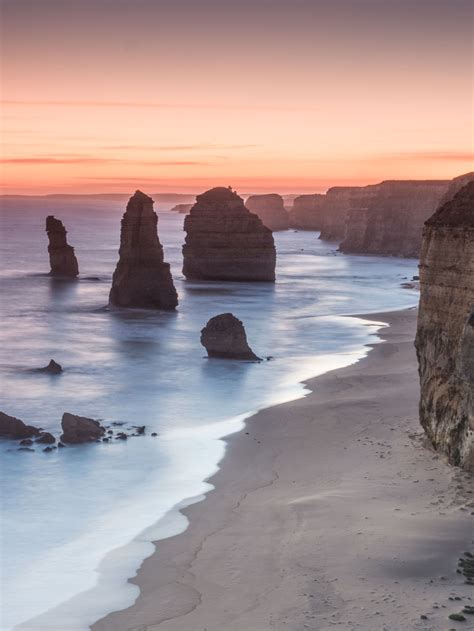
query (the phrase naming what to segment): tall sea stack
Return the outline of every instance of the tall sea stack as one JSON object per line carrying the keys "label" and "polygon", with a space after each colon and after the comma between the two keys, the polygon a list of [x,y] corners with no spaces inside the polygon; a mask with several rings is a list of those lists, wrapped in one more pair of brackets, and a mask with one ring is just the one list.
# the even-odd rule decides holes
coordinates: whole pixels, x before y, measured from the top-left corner
{"label": "tall sea stack", "polygon": [[421,423],[435,448],[446,453],[451,463],[474,472],[474,180],[455,194],[454,198],[442,205],[425,224],[420,265],[420,278],[421,292],[416,343],[421,387],[420,414]]}
{"label": "tall sea stack", "polygon": [[287,230],[289,226],[289,221],[288,214],[284,206],[283,198],[278,194],[263,194],[261,195],[253,195],[248,198],[245,204],[250,211],[258,216],[266,227],[273,231]]}
{"label": "tall sea stack", "polygon": [[189,279],[244,281],[275,281],[276,254],[273,237],[271,230],[264,226],[259,217],[248,210],[240,196],[229,188],[217,187],[197,196],[195,204],[185,219],[184,226],[186,237],[183,249],[183,274]]}
{"label": "tall sea stack", "polygon": [[48,250],[51,270],[49,275],[57,277],[65,277],[74,278],[78,276],[79,272],[77,259],[74,252],[74,248],[67,243],[67,232],[62,222],[53,216],[46,217],[46,230],[49,241]]}
{"label": "tall sea stack", "polygon": [[109,297],[110,304],[122,307],[133,307],[170,310],[174,310],[178,303],[177,293],[174,286],[169,264],[164,262],[163,249],[158,237],[157,230],[158,217],[153,209],[153,200],[140,191],[136,191],[129,201],[121,223],[121,234],[118,264],[113,275],[112,286]]}

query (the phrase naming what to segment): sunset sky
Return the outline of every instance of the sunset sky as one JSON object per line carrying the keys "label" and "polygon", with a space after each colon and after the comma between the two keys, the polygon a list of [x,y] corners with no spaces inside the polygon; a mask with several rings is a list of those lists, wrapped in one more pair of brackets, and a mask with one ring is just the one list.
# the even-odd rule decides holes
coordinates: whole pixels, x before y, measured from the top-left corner
{"label": "sunset sky", "polygon": [[335,184],[364,184],[392,178],[449,178],[473,169],[472,1],[468,0],[25,0],[0,0],[2,37],[1,181],[3,193],[80,193],[146,191],[198,192],[215,185],[231,185],[241,192],[317,192]]}

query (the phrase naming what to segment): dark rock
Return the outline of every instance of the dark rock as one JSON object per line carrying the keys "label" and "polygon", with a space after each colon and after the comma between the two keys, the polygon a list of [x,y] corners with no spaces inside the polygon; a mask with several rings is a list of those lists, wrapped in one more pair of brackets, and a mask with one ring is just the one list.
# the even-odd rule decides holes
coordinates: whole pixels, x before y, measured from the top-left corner
{"label": "dark rock", "polygon": [[19,444],[23,446],[29,446],[33,445],[33,441],[30,439],[22,439]]}
{"label": "dark rock", "polygon": [[16,450],[18,451],[27,452],[34,452],[35,450],[31,448],[27,447],[20,447]]}
{"label": "dark rock", "polygon": [[171,208],[171,212],[176,212],[180,214],[188,214],[193,205],[192,203],[189,204],[178,204]]}
{"label": "dark rock", "polygon": [[209,357],[218,358],[246,360],[259,360],[248,345],[245,330],[242,322],[230,313],[225,313],[214,317],[209,320],[206,326],[201,332],[201,343],[206,349]]}
{"label": "dark rock", "polygon": [[102,437],[105,431],[98,421],[85,417],[75,415],[68,413],[64,413],[61,422],[63,433],[60,440],[65,443],[81,443],[94,441]]}
{"label": "dark rock", "polygon": [[183,274],[189,279],[241,281],[275,281],[276,254],[272,232],[263,224],[258,216],[250,212],[245,206],[242,198],[229,188],[216,187],[196,197],[196,202],[185,219],[184,226],[186,237],[183,249]]}
{"label": "dark rock", "polygon": [[126,440],[128,439],[128,435],[123,432],[121,432],[117,434],[115,438],[119,440]]}
{"label": "dark rock", "polygon": [[262,195],[252,195],[246,200],[245,205],[250,211],[258,216],[266,227],[273,231],[280,231],[289,229],[289,219],[288,214],[284,206],[283,198],[277,194],[264,194]]}
{"label": "dark rock", "polygon": [[151,435],[153,437],[155,437],[159,435],[155,432],[152,432]]}
{"label": "dark rock", "polygon": [[51,433],[47,432],[43,432],[40,436],[36,441],[37,443],[48,444],[52,444],[56,442],[55,438]]}
{"label": "dark rock", "polygon": [[134,427],[137,431],[137,435],[141,435],[145,434],[145,432],[146,426],[134,426]]}
{"label": "dark rock", "polygon": [[52,374],[60,374],[63,370],[61,365],[56,362],[52,359],[51,359],[49,363],[46,367],[40,368],[39,371],[42,372]]}
{"label": "dark rock", "polygon": [[43,452],[50,452],[56,449],[56,446],[48,446],[43,449]]}
{"label": "dark rock", "polygon": [[73,278],[78,276],[79,272],[77,259],[74,252],[74,248],[67,243],[67,232],[61,221],[52,216],[48,216],[46,220],[46,230],[49,241],[48,249],[51,269],[50,273],[52,276]]}
{"label": "dark rock", "polygon": [[421,388],[420,421],[434,447],[446,453],[453,464],[474,472],[474,180],[458,191],[454,198],[441,206],[425,224],[420,264],[420,281],[421,291],[416,342]]}
{"label": "dark rock", "polygon": [[57,447],[60,448],[65,448],[65,445],[63,443],[59,442],[58,441]]}
{"label": "dark rock", "polygon": [[27,425],[19,419],[8,415],[3,412],[0,412],[0,438],[19,439],[28,438],[40,435],[40,429],[33,426]]}
{"label": "dark rock", "polygon": [[116,306],[174,310],[178,303],[178,299],[171,274],[169,264],[164,262],[163,249],[158,237],[157,230],[158,217],[153,209],[153,200],[142,192],[138,191],[129,199],[125,213],[122,218],[119,260],[113,276],[112,286],[109,297],[110,304]]}

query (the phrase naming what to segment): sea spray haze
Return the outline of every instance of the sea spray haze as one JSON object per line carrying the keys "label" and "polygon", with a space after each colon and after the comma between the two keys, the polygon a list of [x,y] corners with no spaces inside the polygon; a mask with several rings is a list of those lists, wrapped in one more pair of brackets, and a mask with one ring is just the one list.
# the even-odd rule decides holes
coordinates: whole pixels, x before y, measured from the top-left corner
{"label": "sea spray haze", "polygon": [[[278,255],[275,283],[241,283],[185,281],[182,275],[183,216],[158,206],[160,239],[180,297],[176,313],[141,310],[108,310],[107,302],[118,249],[124,201],[59,200],[31,199],[2,203],[1,286],[3,323],[1,339],[2,404],[6,412],[58,435],[61,416],[66,411],[98,419],[146,426],[146,435],[108,444],[72,447],[53,453],[19,453],[2,443],[3,511],[3,592],[7,607],[2,625],[5,629],[39,615],[99,583],[100,589],[64,605],[54,619],[77,620],[77,628],[85,628],[96,618],[135,599],[135,590],[125,582],[151,549],[146,542],[185,527],[183,521],[173,514],[157,529],[147,530],[184,499],[207,491],[203,480],[213,472],[225,449],[219,437],[240,428],[242,417],[256,409],[303,394],[302,379],[353,361],[364,354],[364,343],[373,342],[377,326],[346,314],[402,308],[416,304],[417,294],[399,285],[417,272],[417,261],[339,255],[334,247],[318,240],[317,233],[288,231],[274,235]],[[258,356],[274,356],[261,364],[206,359],[199,333],[211,316],[233,312],[244,324],[253,349]],[[79,281],[65,282],[50,278],[44,220],[49,213],[63,218],[80,264]],[[30,368],[45,365],[52,356],[64,367],[61,375],[31,373]]]}

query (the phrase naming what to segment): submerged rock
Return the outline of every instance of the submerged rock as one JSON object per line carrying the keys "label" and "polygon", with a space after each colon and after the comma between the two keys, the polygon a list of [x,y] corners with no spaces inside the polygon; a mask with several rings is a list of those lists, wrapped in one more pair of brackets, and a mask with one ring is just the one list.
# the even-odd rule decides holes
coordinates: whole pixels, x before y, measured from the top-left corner
{"label": "submerged rock", "polygon": [[60,374],[63,370],[61,365],[56,362],[52,359],[51,359],[48,365],[45,367],[39,369],[39,372],[42,372],[52,374]]}
{"label": "submerged rock", "polygon": [[119,260],[113,276],[112,286],[109,297],[110,304],[122,307],[133,307],[172,310],[178,305],[178,299],[171,274],[169,264],[164,261],[163,249],[158,237],[157,230],[158,217],[153,209],[153,200],[139,190],[129,200],[125,213],[122,218]]}
{"label": "submerged rock", "polygon": [[250,360],[259,360],[248,345],[245,329],[242,322],[231,313],[224,313],[216,316],[210,319],[201,333],[201,343],[207,350],[208,357],[229,359]]}
{"label": "submerged rock", "polygon": [[244,281],[275,281],[276,252],[271,230],[264,225],[258,216],[250,212],[246,207],[241,197],[229,188],[216,187],[196,197],[196,202],[185,219],[184,226],[186,237],[183,249],[183,274],[189,279]]}
{"label": "submerged rock", "polygon": [[75,415],[68,413],[64,413],[61,422],[63,433],[60,438],[63,443],[82,443],[95,441],[103,436],[105,432],[105,430],[98,421],[85,417]]}
{"label": "submerged rock", "polygon": [[57,277],[66,277],[73,278],[78,276],[79,272],[77,259],[74,252],[74,248],[67,243],[67,232],[62,222],[53,216],[46,217],[46,230],[49,241],[48,249],[51,269],[50,274]]}
{"label": "submerged rock", "polygon": [[40,429],[33,426],[27,425],[21,420],[15,417],[7,415],[3,412],[0,412],[0,438],[19,439],[25,439],[37,436],[41,433]]}
{"label": "submerged rock", "polygon": [[261,195],[252,195],[246,200],[245,205],[250,211],[258,216],[266,227],[273,231],[280,231],[289,229],[289,219],[288,214],[284,206],[283,198],[277,194],[263,194]]}
{"label": "submerged rock", "polygon": [[435,448],[447,454],[451,463],[474,472],[474,180],[455,194],[454,198],[441,206],[425,224],[420,264],[420,281],[421,291],[416,343],[421,388],[420,411],[420,421]]}

